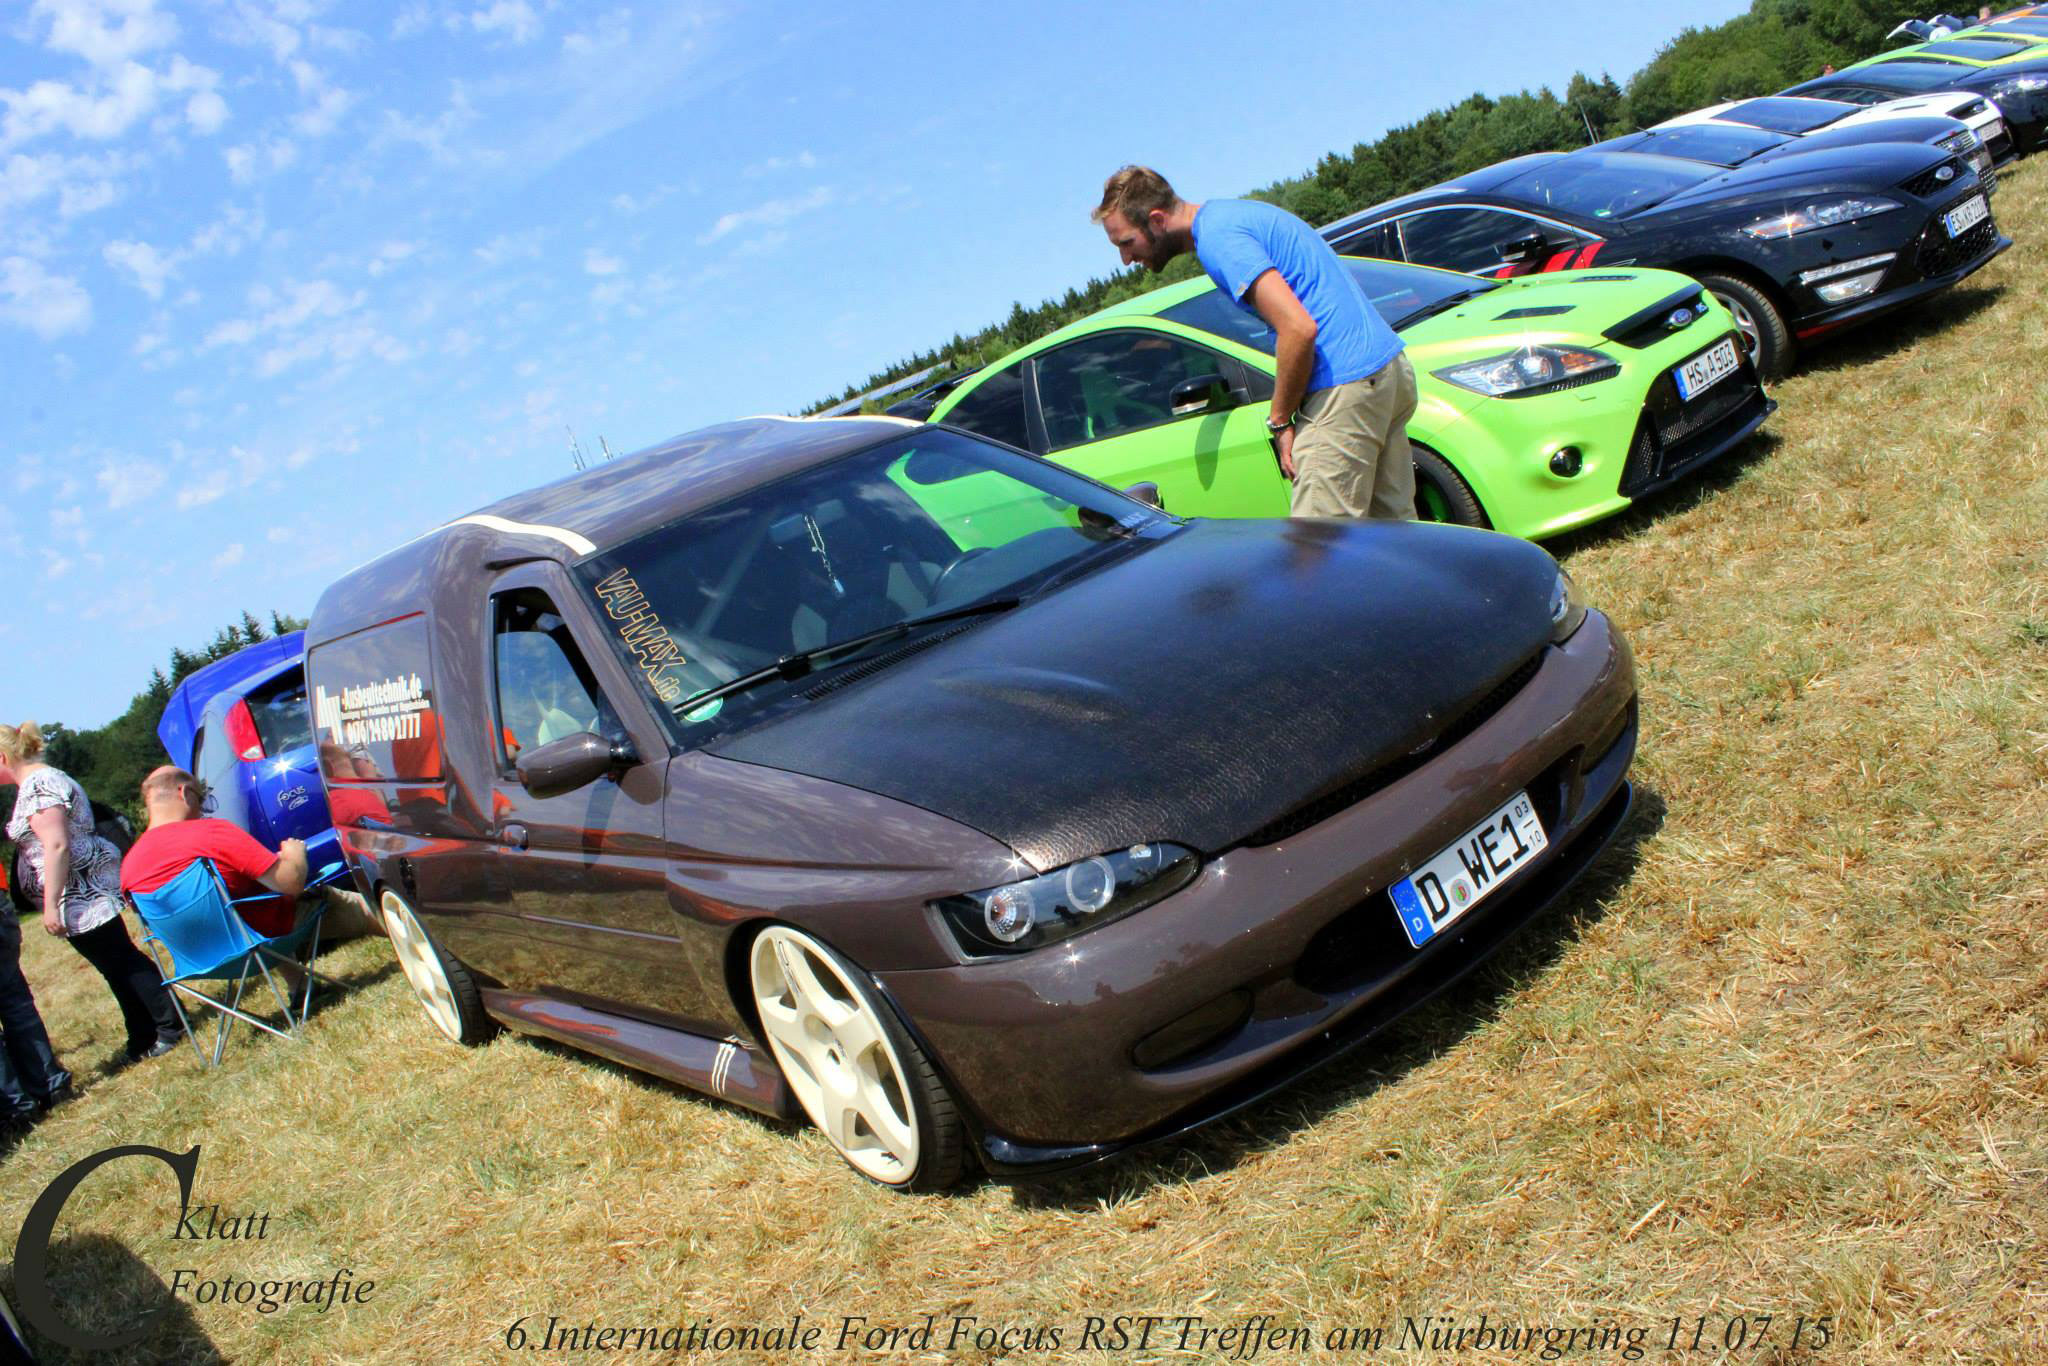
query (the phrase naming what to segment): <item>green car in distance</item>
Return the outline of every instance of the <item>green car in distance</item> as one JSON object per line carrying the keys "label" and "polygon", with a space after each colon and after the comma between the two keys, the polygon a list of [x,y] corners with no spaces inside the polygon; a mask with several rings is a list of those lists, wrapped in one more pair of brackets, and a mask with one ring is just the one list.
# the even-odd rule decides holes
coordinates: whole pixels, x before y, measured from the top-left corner
{"label": "green car in distance", "polygon": [[[1384,260],[1344,258],[1368,296],[1404,341],[1418,380],[1418,408],[1407,426],[1416,461],[1418,513],[1427,519],[1486,526],[1531,539],[1554,535],[1618,512],[1633,500],[1683,477],[1747,438],[1773,412],[1728,311],[1687,276],[1651,269],[1562,270],[1496,281]],[[985,368],[947,396],[929,418],[1034,452],[1116,487],[1155,483],[1165,510],[1181,516],[1278,517],[1288,515],[1289,491],[1264,425],[1275,371],[1271,331],[1200,278],[1150,292],[1079,320]]]}

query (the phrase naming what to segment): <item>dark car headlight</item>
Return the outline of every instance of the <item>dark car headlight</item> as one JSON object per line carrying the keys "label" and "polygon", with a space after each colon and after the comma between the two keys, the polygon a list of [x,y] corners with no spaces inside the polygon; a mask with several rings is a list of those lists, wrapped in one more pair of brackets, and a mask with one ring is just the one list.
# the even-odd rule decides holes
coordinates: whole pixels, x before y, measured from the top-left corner
{"label": "dark car headlight", "polygon": [[1569,574],[1560,567],[1553,586],[1550,605],[1552,643],[1561,644],[1573,634],[1583,622],[1587,613],[1587,602]]}
{"label": "dark car headlight", "polygon": [[2024,74],[2000,80],[1993,84],[1987,92],[1994,100],[2026,94],[2037,94],[2048,90],[2048,74]]}
{"label": "dark car headlight", "polygon": [[1767,240],[1781,239],[1807,232],[1833,227],[1898,209],[1902,206],[1896,201],[1875,196],[1842,196],[1815,201],[1789,209],[1781,214],[1746,225],[1742,230],[1752,237]]}
{"label": "dark car headlight", "polygon": [[1030,878],[933,902],[967,952],[978,956],[1029,951],[1139,910],[1184,887],[1199,869],[1201,859],[1191,849],[1168,843],[1145,843],[1090,858]]}
{"label": "dark car headlight", "polygon": [[1515,351],[1433,371],[1436,377],[1463,388],[1492,397],[1521,397],[1610,378],[1621,368],[1610,356],[1596,350],[1573,346],[1532,344]]}

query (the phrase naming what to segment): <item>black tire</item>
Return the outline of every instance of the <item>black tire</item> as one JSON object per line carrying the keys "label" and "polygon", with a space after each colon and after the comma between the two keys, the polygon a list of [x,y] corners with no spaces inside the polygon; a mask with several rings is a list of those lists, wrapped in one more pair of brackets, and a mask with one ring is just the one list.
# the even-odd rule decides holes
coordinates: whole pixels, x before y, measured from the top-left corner
{"label": "black tire", "polygon": [[1735,316],[1738,328],[1749,342],[1754,365],[1760,378],[1768,383],[1781,378],[1789,371],[1795,357],[1796,345],[1779,307],[1763,290],[1743,279],[1721,274],[1710,273],[1698,276],[1699,283]]}
{"label": "black tire", "polygon": [[403,971],[430,1020],[445,1036],[468,1047],[485,1043],[497,1033],[498,1025],[483,1008],[480,991],[469,969],[436,944],[404,897],[388,885],[380,891],[379,914]]}
{"label": "black tire", "polygon": [[795,927],[779,924],[766,927],[748,948],[748,979],[761,1035],[804,1111],[851,1167],[875,1183],[903,1191],[941,1190],[957,1183],[965,1171],[966,1133],[961,1116],[936,1068],[912,1039],[866,973],[825,944]]}
{"label": "black tire", "polygon": [[1410,442],[1415,470],[1415,501],[1418,520],[1440,522],[1488,529],[1491,524],[1480,504],[1464,481],[1447,461],[1426,447]]}

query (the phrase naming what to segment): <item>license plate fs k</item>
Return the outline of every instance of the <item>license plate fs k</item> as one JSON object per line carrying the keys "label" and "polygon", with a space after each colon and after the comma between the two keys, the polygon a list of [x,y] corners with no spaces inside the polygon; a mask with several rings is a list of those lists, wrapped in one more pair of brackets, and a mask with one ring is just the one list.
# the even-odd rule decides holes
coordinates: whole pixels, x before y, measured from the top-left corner
{"label": "license plate fs k", "polygon": [[1547,835],[1525,791],[1518,794],[1388,890],[1410,945],[1418,948],[1497,890],[1548,847]]}

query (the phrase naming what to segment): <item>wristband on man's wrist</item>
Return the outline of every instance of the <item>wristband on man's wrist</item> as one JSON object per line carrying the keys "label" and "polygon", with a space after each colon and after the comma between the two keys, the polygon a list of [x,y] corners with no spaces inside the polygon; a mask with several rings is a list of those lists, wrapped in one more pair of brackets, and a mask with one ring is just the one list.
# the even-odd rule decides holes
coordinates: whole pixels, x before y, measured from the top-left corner
{"label": "wristband on man's wrist", "polygon": [[1276,434],[1281,431],[1291,429],[1294,425],[1294,420],[1291,416],[1285,420],[1277,421],[1269,414],[1266,420],[1266,425],[1269,432]]}

